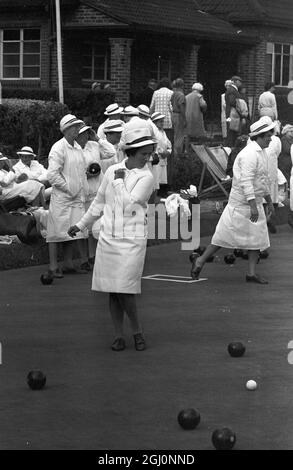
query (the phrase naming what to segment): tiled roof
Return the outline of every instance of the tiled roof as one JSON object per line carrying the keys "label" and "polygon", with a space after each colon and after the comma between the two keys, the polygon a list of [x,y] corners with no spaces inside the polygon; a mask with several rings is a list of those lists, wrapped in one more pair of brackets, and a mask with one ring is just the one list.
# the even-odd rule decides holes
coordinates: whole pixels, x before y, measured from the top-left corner
{"label": "tiled roof", "polygon": [[248,38],[229,23],[200,10],[199,5],[197,0],[81,0],[81,3],[88,5],[102,12],[108,16],[134,27],[162,31],[175,30],[180,33],[208,39],[212,39],[233,40],[237,42],[246,41]]}
{"label": "tiled roof", "polygon": [[234,22],[255,23],[264,25],[267,24],[278,26],[289,26],[293,27],[293,0],[208,0],[197,0],[198,3],[203,10],[207,12],[218,16],[225,20]]}
{"label": "tiled roof", "polygon": [[[17,9],[25,10],[33,8],[34,9],[38,9],[36,8],[42,9],[49,4],[49,0],[0,0],[0,10],[13,10]],[[72,6],[77,3],[77,0],[60,0],[60,3],[61,7],[65,7]]]}

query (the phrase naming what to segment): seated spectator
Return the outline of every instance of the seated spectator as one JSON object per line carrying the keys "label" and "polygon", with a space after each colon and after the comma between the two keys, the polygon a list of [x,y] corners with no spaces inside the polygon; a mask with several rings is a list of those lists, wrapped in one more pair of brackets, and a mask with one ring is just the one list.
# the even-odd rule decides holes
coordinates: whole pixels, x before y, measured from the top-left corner
{"label": "seated spectator", "polygon": [[28,180],[35,180],[45,185],[48,189],[45,190],[45,199],[48,200],[50,196],[52,189],[48,187],[50,186],[47,177],[47,171],[44,166],[35,159],[36,156],[31,147],[25,146],[20,151],[16,152],[20,159],[13,167],[17,178],[19,183],[20,182]]}
{"label": "seated spectator", "polygon": [[13,168],[10,161],[0,152],[0,185],[2,192],[0,196],[0,200],[5,201],[19,196],[24,198],[27,203],[33,206],[43,207],[46,208],[46,205],[44,195],[44,185],[37,181],[33,180],[19,181]]}

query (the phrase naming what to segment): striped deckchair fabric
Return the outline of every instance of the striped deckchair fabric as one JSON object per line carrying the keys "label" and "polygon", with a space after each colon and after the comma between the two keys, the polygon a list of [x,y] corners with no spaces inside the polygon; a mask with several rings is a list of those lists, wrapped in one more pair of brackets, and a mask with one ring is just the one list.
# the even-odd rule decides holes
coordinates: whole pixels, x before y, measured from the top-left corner
{"label": "striped deckchair fabric", "polygon": [[[221,189],[225,196],[228,197],[228,192],[226,188],[230,188],[231,184],[231,179],[227,179],[226,171],[228,155],[226,153],[223,147],[219,146],[214,148],[203,145],[190,144],[194,153],[202,163],[203,165],[198,191],[199,196],[207,196],[210,192],[214,191],[217,187]],[[203,190],[202,191],[202,187],[206,170],[208,170],[212,177],[217,184],[212,186]]]}

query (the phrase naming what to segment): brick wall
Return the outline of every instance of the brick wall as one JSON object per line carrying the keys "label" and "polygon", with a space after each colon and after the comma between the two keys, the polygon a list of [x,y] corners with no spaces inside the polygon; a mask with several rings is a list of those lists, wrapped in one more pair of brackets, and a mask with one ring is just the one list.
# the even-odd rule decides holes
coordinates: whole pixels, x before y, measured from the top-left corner
{"label": "brick wall", "polygon": [[80,5],[79,7],[71,12],[66,12],[66,18],[64,21],[64,27],[75,26],[82,26],[80,25],[95,26],[97,25],[102,26],[107,26],[123,24],[113,19],[108,17],[102,13],[92,8],[85,5]]}
{"label": "brick wall", "polygon": [[194,44],[189,47],[188,47],[186,52],[185,55],[185,63],[183,71],[183,76],[185,85],[185,89],[188,94],[191,90],[193,83],[197,82],[198,72],[198,54],[200,46],[198,45],[194,45]]}
{"label": "brick wall", "polygon": [[112,87],[115,91],[116,95],[116,100],[120,105],[125,106],[129,104],[130,84],[131,58],[131,48],[133,41],[132,39],[122,38],[110,38],[111,54],[111,83]]}
{"label": "brick wall", "polygon": [[268,75],[266,63],[267,59],[266,48],[267,50],[267,42],[280,43],[293,44],[293,30],[278,28],[266,28],[264,27],[259,29],[251,28],[251,32],[260,36],[260,41],[254,46],[246,48],[239,56],[238,69],[239,67],[239,73],[244,79],[247,90],[247,94],[254,97],[255,101],[255,108],[254,106],[255,117],[257,117],[257,104],[259,95],[263,92],[265,83],[271,80],[271,76]]}

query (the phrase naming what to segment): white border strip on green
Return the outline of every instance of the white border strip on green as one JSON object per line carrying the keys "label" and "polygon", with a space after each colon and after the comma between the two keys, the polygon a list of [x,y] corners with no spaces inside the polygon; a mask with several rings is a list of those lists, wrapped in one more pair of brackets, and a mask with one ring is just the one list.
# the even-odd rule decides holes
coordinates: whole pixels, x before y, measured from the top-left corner
{"label": "white border strip on green", "polygon": [[[187,284],[199,282],[208,280],[206,279],[208,278],[202,278],[195,280],[191,279],[190,277],[182,276],[171,275],[159,274],[155,274],[151,275],[142,277],[142,279],[160,281],[170,282],[185,283],[189,283]],[[164,277],[159,277],[162,276]]]}

